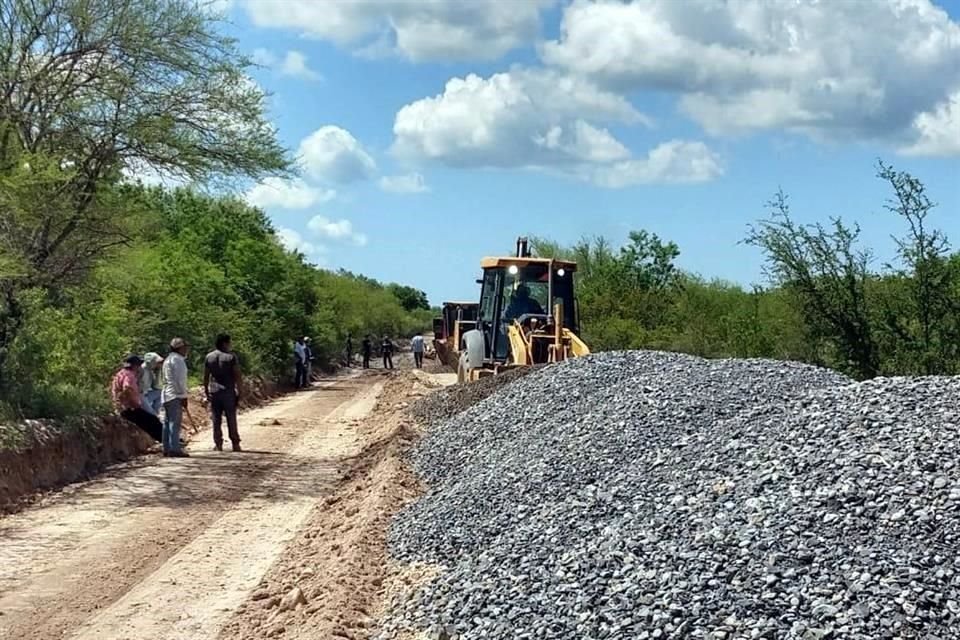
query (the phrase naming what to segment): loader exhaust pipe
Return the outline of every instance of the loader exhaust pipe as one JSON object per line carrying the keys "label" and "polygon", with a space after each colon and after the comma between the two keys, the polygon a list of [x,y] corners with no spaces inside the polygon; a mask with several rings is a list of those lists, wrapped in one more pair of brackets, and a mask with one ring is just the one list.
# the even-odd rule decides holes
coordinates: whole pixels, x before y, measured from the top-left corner
{"label": "loader exhaust pipe", "polygon": [[528,239],[525,237],[518,237],[517,241],[516,250],[516,257],[521,258],[530,257],[530,254],[528,244]]}

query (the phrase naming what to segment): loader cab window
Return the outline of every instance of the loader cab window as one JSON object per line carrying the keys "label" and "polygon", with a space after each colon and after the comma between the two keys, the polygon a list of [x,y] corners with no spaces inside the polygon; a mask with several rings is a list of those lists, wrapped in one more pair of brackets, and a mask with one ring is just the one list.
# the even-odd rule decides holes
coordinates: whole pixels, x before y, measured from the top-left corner
{"label": "loader cab window", "polygon": [[504,271],[503,299],[501,306],[502,321],[510,321],[525,314],[553,315],[553,304],[559,303],[563,305],[564,325],[576,332],[577,328],[573,283],[573,274],[561,269],[554,270],[552,288],[553,300],[550,299],[551,289],[549,264],[531,264],[518,269],[513,275],[508,270]]}
{"label": "loader cab window", "polygon": [[479,317],[482,322],[493,322],[496,314],[497,290],[497,278],[499,270],[490,269],[485,271],[482,283],[481,300],[480,304]]}
{"label": "loader cab window", "polygon": [[553,288],[554,303],[562,302],[563,308],[563,325],[575,333],[579,333],[576,303],[575,304],[573,273],[562,269],[563,274],[561,274],[559,269],[554,275]]}
{"label": "loader cab window", "polygon": [[521,272],[514,276],[508,274],[503,293],[502,307],[503,311],[503,319],[509,321],[527,314],[546,315],[548,306],[549,289],[547,284],[535,281],[527,281],[523,278],[524,274]]}
{"label": "loader cab window", "polygon": [[549,264],[527,264],[516,268],[488,268],[484,273],[479,314],[481,327],[485,337],[486,355],[500,362],[507,357],[509,350],[507,327],[512,320],[523,315],[552,315],[554,303],[563,303],[564,326],[577,331],[572,273],[555,271],[552,275],[553,279],[552,288],[553,300],[550,299],[551,288]]}

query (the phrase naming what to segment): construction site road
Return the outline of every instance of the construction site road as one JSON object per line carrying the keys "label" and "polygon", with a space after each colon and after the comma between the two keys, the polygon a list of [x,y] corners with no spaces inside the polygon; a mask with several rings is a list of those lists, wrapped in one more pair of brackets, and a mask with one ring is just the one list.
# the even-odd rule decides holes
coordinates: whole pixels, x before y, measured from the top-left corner
{"label": "construction site road", "polygon": [[344,472],[345,461],[360,448],[355,424],[372,411],[388,377],[370,374],[339,377],[240,415],[244,453],[214,452],[209,432],[198,433],[188,459],[156,458],[117,469],[53,495],[21,513],[0,519],[0,640],[181,640],[217,637],[222,627],[270,568],[321,499],[333,489]]}

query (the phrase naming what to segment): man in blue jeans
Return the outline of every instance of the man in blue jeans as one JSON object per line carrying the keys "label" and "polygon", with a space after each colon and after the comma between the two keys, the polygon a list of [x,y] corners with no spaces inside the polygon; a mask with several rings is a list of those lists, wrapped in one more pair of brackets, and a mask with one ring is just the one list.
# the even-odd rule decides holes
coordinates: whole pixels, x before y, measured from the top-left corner
{"label": "man in blue jeans", "polygon": [[187,407],[189,394],[187,379],[187,367],[185,358],[189,350],[189,345],[180,337],[173,339],[170,344],[171,354],[164,360],[163,369],[164,384],[161,398],[163,403],[165,413],[162,442],[165,457],[190,457],[181,448],[180,439],[183,411]]}

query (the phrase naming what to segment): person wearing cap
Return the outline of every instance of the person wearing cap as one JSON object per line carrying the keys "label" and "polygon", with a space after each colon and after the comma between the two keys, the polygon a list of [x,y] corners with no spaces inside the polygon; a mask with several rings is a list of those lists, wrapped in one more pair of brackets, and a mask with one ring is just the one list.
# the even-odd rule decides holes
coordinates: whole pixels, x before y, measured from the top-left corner
{"label": "person wearing cap", "polygon": [[189,393],[187,379],[187,366],[185,358],[190,348],[184,339],[178,337],[171,340],[170,347],[171,352],[164,361],[162,369],[164,381],[162,393],[162,399],[165,415],[163,426],[163,443],[164,455],[168,457],[189,457],[181,448],[180,435],[183,413],[187,406]]}
{"label": "person wearing cap", "polygon": [[161,367],[163,363],[163,357],[154,352],[149,352],[143,357],[144,362],[141,366],[139,378],[139,386],[142,397],[142,407],[157,417],[160,413],[162,392]]}
{"label": "person wearing cap", "polygon": [[139,427],[153,439],[158,442],[162,440],[162,426],[158,417],[143,408],[140,388],[138,382],[138,373],[143,362],[137,354],[129,354],[124,360],[121,368],[114,377],[111,384],[111,393],[114,406],[121,417]]}

